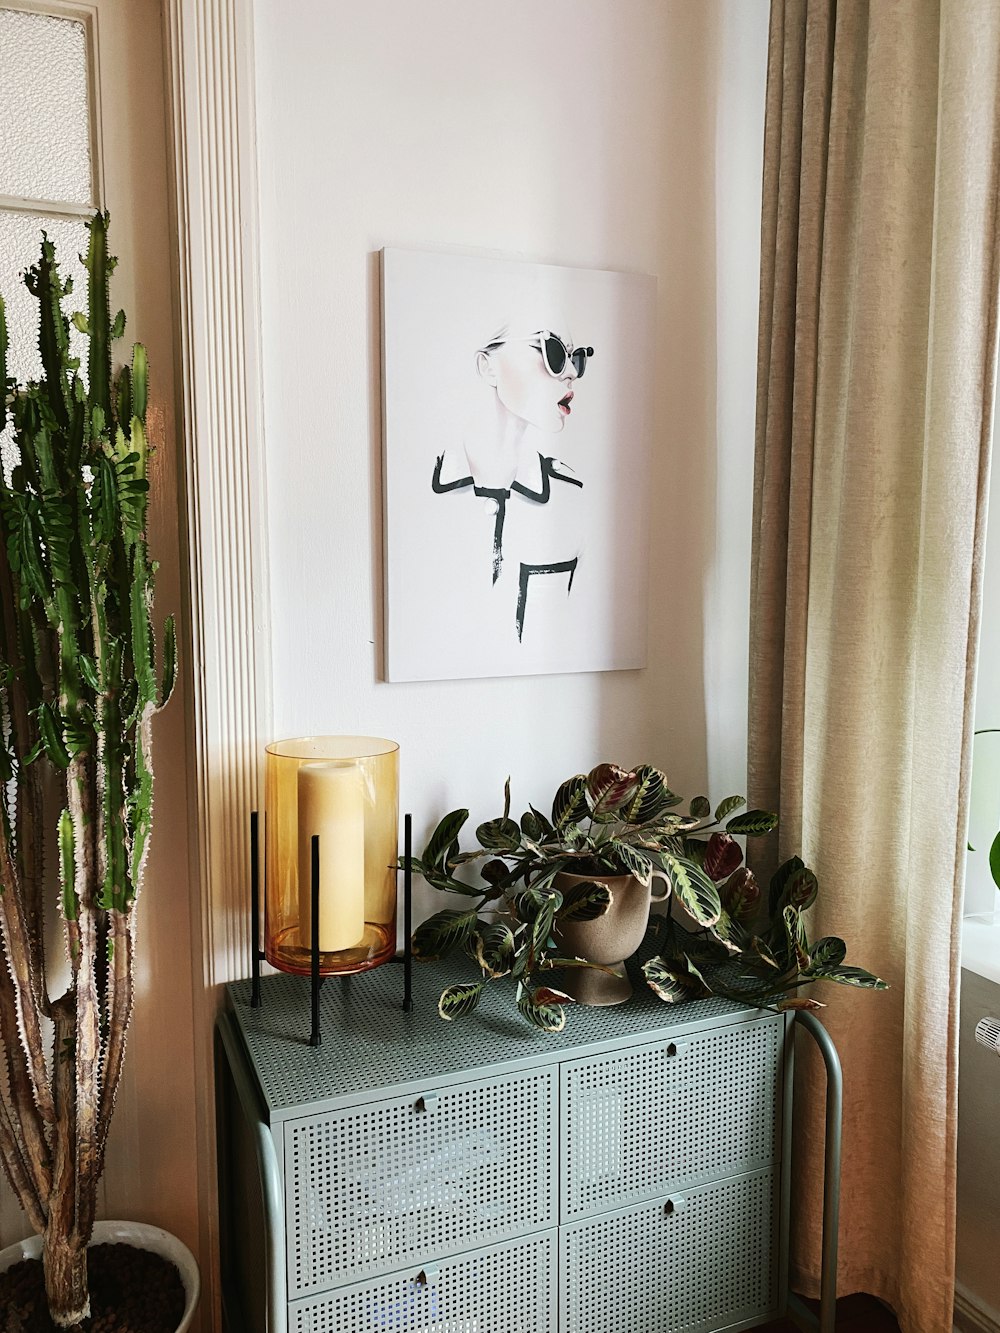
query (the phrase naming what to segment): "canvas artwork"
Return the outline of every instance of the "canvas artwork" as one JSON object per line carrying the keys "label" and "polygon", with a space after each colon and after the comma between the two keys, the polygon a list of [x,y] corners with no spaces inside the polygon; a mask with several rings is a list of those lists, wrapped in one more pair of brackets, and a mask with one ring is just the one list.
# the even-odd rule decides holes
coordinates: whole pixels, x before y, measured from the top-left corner
{"label": "canvas artwork", "polygon": [[382,256],[385,523],[386,673],[390,682],[639,668],[646,661],[648,508],[654,361],[655,280],[648,276],[386,248]]}

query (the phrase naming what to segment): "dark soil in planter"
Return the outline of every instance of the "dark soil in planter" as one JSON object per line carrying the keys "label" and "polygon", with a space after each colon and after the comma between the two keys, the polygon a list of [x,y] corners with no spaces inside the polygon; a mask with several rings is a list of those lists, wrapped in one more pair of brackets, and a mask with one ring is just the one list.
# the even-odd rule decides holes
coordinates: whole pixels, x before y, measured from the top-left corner
{"label": "dark soil in planter", "polygon": [[[151,1252],[125,1244],[99,1244],[88,1249],[88,1269],[92,1316],[77,1327],[80,1333],[176,1333],[184,1311],[185,1295],[179,1272],[171,1262]],[[45,1299],[43,1271],[40,1260],[21,1261],[0,1275],[0,1333],[63,1333],[50,1320]]]}

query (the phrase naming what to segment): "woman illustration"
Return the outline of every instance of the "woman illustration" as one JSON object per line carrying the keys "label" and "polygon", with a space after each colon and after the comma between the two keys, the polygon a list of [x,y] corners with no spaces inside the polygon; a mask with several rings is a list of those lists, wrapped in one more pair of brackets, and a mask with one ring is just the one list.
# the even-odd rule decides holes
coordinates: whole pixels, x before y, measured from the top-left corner
{"label": "woman illustration", "polygon": [[573,413],[578,382],[585,372],[593,347],[578,347],[551,327],[513,326],[508,321],[475,354],[476,371],[485,390],[478,411],[465,429],[461,451],[447,451],[437,457],[432,480],[433,491],[440,495],[470,494],[484,501],[487,518],[492,520],[491,584],[497,585],[505,571],[505,562],[516,570],[517,598],[515,621],[519,642],[523,636],[529,592],[534,578],[562,578],[568,596],[579,562],[579,536],[572,519],[572,497],[584,487],[570,467],[537,447],[536,432],[549,436],[562,432]]}

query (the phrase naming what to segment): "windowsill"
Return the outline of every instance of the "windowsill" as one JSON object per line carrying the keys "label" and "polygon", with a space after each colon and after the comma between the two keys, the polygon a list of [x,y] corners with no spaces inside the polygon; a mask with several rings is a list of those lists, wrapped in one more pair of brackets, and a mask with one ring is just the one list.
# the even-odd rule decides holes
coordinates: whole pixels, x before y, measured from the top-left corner
{"label": "windowsill", "polygon": [[960,964],[962,968],[994,982],[1000,984],[1000,917],[995,913],[964,917],[962,922]]}

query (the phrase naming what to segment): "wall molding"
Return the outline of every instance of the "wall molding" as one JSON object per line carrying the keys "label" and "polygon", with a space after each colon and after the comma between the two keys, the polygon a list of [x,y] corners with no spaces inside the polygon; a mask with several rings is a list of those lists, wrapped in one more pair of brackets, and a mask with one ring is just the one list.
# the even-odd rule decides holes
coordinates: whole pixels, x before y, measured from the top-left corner
{"label": "wall molding", "polygon": [[199,1209],[206,1327],[221,1328],[218,1269],[213,1042],[212,1026],[224,981],[249,973],[248,813],[258,804],[258,769],[271,708],[266,501],[260,371],[259,274],[252,7],[243,0],[166,0],[164,11],[176,218],[179,337],[177,376],[183,457],[181,472],[186,525],[182,549],[188,572],[188,640],[184,654],[192,704],[188,721],[194,769],[190,812],[193,958],[195,1025],[199,1137]]}
{"label": "wall molding", "polygon": [[957,1333],[1000,1333],[1000,1323],[995,1314],[982,1305],[960,1284],[956,1284],[954,1307],[954,1328]]}

